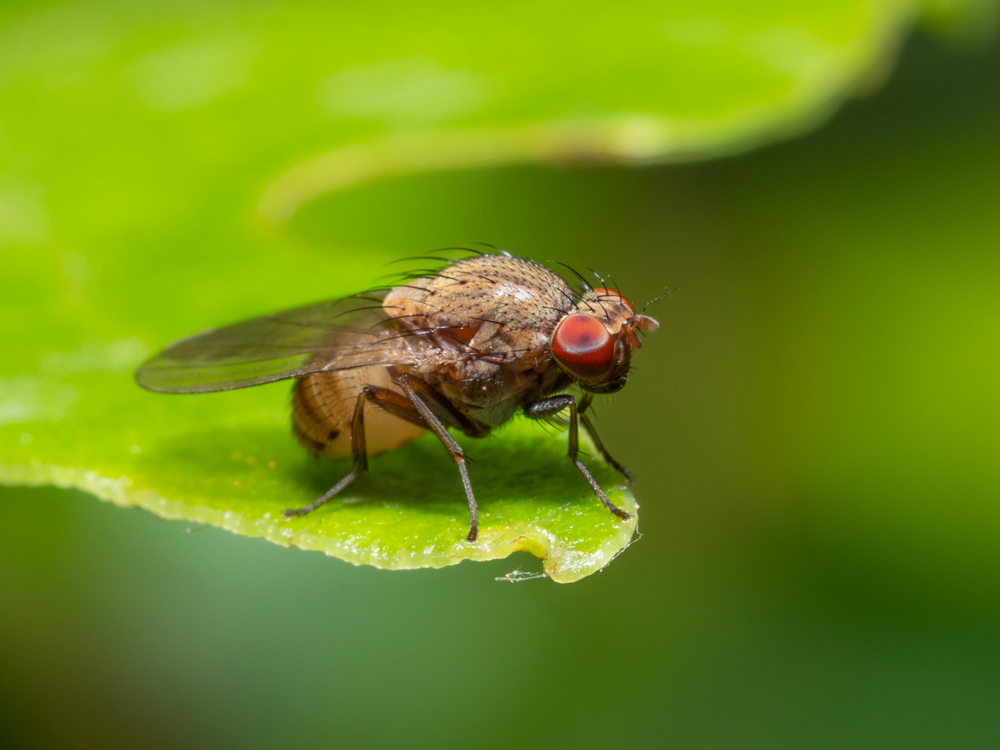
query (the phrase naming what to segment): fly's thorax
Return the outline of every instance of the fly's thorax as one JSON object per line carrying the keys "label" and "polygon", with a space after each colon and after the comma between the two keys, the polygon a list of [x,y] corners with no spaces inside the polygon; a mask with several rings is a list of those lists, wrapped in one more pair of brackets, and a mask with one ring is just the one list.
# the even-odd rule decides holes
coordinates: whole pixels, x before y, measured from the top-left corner
{"label": "fly's thorax", "polygon": [[658,323],[650,317],[635,313],[631,303],[619,293],[603,288],[586,291],[577,304],[557,324],[552,334],[551,349],[554,360],[565,373],[585,390],[596,393],[606,393],[620,390],[626,382],[633,350],[643,346],[637,331],[652,332],[658,328]]}
{"label": "fly's thorax", "polygon": [[419,278],[391,290],[382,303],[386,313],[397,321],[397,325],[418,335],[433,336],[441,346],[457,346],[472,356],[481,355],[510,360],[534,358],[546,350],[554,327],[573,305],[572,292],[564,280],[549,269],[527,260],[499,255],[486,255],[454,262],[434,276]]}
{"label": "fly's thorax", "polygon": [[537,362],[533,360],[495,361],[488,357],[470,357],[458,361],[445,370],[425,368],[419,376],[432,385],[455,408],[467,417],[488,430],[504,423],[526,403],[537,401],[567,382],[561,370],[552,363],[551,357],[539,357]]}

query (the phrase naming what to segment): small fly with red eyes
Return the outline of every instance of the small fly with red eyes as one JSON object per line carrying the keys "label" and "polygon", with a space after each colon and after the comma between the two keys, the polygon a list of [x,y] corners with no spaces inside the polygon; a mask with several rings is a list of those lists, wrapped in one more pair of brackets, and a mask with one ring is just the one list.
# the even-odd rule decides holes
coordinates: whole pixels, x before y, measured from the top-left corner
{"label": "small fly with red eyes", "polygon": [[[606,287],[575,289],[548,267],[507,254],[471,251],[475,256],[449,262],[445,267],[389,289],[311,305],[204,332],[176,342],[141,366],[136,375],[138,383],[149,390],[170,393],[201,393],[242,388],[294,377],[292,426],[299,443],[316,456],[353,457],[353,469],[311,505],[285,511],[286,518],[311,513],[337,495],[368,468],[368,456],[399,447],[430,429],[439,439],[458,465],[470,512],[469,542],[476,541],[478,530],[477,506],[462,449],[448,428],[479,439],[520,412],[532,419],[546,419],[569,410],[569,457],[608,510],[625,521],[632,517],[612,503],[578,457],[578,423],[582,423],[603,457],[629,481],[632,475],[606,451],[586,413],[595,394],[616,392],[625,385],[634,349],[642,346],[638,333],[656,331],[658,322],[635,310],[626,298]],[[563,392],[575,385],[585,392],[581,399]]]}

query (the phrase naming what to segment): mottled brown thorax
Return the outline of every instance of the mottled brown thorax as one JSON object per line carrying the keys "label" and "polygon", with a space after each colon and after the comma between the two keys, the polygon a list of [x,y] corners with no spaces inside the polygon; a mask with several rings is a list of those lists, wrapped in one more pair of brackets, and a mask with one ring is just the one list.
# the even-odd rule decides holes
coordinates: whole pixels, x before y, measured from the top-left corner
{"label": "mottled brown thorax", "polygon": [[550,341],[554,327],[573,306],[573,292],[559,275],[532,261],[500,255],[487,255],[455,262],[433,277],[421,278],[392,290],[382,304],[388,315],[395,317],[401,327],[414,331],[432,331],[433,347],[462,351],[463,356],[444,366],[430,362],[410,369],[440,392],[470,418],[488,429],[504,423],[525,402],[539,399],[567,381],[551,358]]}

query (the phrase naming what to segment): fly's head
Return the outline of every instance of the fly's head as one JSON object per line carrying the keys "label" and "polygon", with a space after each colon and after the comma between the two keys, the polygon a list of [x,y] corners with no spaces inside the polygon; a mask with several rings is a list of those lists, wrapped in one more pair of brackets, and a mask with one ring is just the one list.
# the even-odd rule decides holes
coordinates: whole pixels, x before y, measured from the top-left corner
{"label": "fly's head", "polygon": [[562,318],[554,329],[551,341],[552,354],[560,368],[586,391],[596,393],[608,393],[618,391],[625,385],[633,351],[642,345],[637,331],[650,332],[658,329],[658,322],[644,314],[637,314],[629,301],[616,292],[602,287],[585,291],[577,304]]}

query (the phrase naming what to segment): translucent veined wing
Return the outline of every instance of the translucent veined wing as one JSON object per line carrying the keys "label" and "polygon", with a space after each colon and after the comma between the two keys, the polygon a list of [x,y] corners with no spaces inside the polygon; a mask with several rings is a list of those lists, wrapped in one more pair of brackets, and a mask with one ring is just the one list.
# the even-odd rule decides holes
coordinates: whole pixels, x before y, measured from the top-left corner
{"label": "translucent veined wing", "polygon": [[137,382],[148,390],[172,393],[200,393],[242,388],[317,372],[347,369],[373,365],[412,364],[424,361],[411,337],[392,334],[398,327],[382,308],[380,294],[369,294],[324,302],[273,314],[229,326],[208,330],[175,342],[143,364],[136,373]]}

